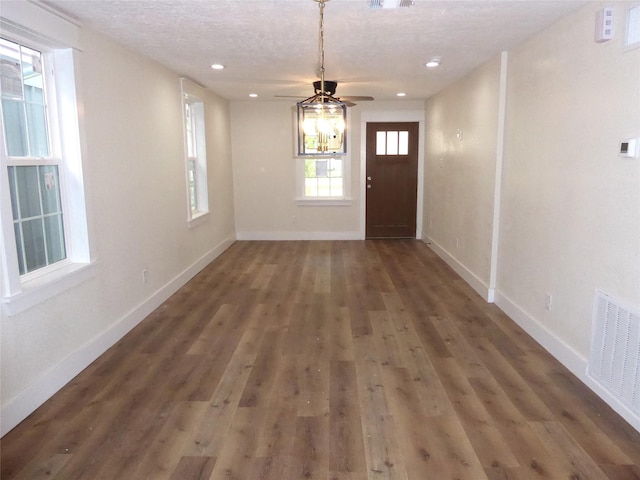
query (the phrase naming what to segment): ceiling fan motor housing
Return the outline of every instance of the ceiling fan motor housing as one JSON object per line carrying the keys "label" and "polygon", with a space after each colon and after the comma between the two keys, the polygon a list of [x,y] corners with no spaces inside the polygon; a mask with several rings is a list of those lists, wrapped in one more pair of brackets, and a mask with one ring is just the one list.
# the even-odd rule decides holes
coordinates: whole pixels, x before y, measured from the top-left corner
{"label": "ceiling fan motor housing", "polygon": [[316,94],[324,93],[332,96],[334,95],[337,87],[337,82],[333,81],[329,81],[325,80],[324,83],[324,92],[322,92],[322,88],[320,80],[313,82],[314,89]]}

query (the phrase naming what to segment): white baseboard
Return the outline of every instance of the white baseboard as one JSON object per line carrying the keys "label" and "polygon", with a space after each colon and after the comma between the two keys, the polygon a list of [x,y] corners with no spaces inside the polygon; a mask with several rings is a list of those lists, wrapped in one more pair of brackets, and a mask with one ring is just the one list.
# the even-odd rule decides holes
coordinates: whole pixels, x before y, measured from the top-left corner
{"label": "white baseboard", "polygon": [[586,370],[587,360],[569,345],[557,336],[549,329],[525,311],[518,305],[500,291],[496,292],[496,299],[495,304],[559,361],[575,375],[581,378],[585,376]]}
{"label": "white baseboard", "polygon": [[313,232],[291,231],[246,231],[237,233],[237,240],[256,241],[300,241],[307,240],[311,241],[318,240],[363,240],[364,238],[360,232],[354,232],[350,231],[342,232]]}
{"label": "white baseboard", "polygon": [[494,302],[495,291],[493,288],[489,288],[488,285],[446,250],[430,238],[425,236],[424,242],[459,275],[484,299],[490,303]]}
{"label": "white baseboard", "polygon": [[514,302],[499,291],[495,295],[495,304],[522,328],[581,381],[593,391],[640,433],[640,419],[625,405],[601,386],[587,374],[587,368],[588,360],[556,335],[548,328],[530,315]]}
{"label": "white baseboard", "polygon": [[153,294],[142,303],[128,312],[108,329],[72,353],[62,361],[55,365],[35,382],[16,396],[6,402],[2,407],[0,414],[0,437],[5,434],[16,426],[113,345],[158,307],[168,298],[235,242],[235,236],[229,236]]}

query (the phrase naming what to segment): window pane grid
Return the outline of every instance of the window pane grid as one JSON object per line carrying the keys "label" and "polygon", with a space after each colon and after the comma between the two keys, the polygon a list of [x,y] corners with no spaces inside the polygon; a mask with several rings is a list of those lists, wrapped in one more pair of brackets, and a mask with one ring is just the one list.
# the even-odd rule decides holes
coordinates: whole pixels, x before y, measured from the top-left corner
{"label": "window pane grid", "polygon": [[408,139],[409,141],[408,131],[376,131],[376,155],[384,156],[385,155],[408,155]]}
{"label": "window pane grid", "polygon": [[326,198],[339,197],[343,197],[343,160],[338,158],[324,159],[304,159],[305,170],[304,197],[322,197]]}
{"label": "window pane grid", "polygon": [[188,167],[188,183],[189,191],[190,207],[192,212],[198,211],[198,202],[197,179],[197,160],[193,158],[189,158],[187,161]]}
{"label": "window pane grid", "polygon": [[181,79],[182,108],[182,119],[184,139],[186,189],[188,213],[187,218],[190,226],[194,226],[198,223],[190,223],[209,211],[208,196],[207,174],[205,110],[205,105],[200,96],[202,92],[200,88],[185,79]]}
{"label": "window pane grid", "polygon": [[0,38],[0,63],[1,71],[0,86],[7,153],[11,157],[46,157],[50,156],[47,114],[47,108],[45,99],[44,80],[42,73],[42,56],[39,52]]}
{"label": "window pane grid", "polygon": [[43,166],[34,165],[30,166],[8,166],[9,184],[11,193],[14,227],[20,276],[65,259],[66,251],[64,235],[63,214],[61,207],[60,192],[58,178],[58,167],[47,165]]}
{"label": "window pane grid", "polygon": [[193,116],[193,111],[191,104],[185,102],[185,128],[187,144],[187,157],[191,158],[195,158],[197,155],[197,143],[195,137],[195,129],[194,124],[195,120]]}

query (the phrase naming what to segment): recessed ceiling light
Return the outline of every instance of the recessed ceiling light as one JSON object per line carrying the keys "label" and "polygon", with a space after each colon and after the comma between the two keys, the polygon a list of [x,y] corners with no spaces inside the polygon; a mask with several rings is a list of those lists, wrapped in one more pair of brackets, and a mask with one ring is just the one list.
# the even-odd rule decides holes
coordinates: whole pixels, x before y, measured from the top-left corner
{"label": "recessed ceiling light", "polygon": [[221,70],[225,68],[224,65],[220,64],[212,64],[211,67],[212,69],[217,70]]}
{"label": "recessed ceiling light", "polygon": [[258,94],[254,93],[250,93],[249,96],[249,97],[254,98],[258,97]]}
{"label": "recessed ceiling light", "polygon": [[439,66],[441,59],[440,57],[433,57],[430,61],[426,63],[426,67],[433,68]]}
{"label": "recessed ceiling light", "polygon": [[406,93],[402,92],[398,92],[396,95],[399,97],[403,97],[406,96]]}
{"label": "recessed ceiling light", "polygon": [[369,8],[372,9],[387,8],[385,9],[403,8],[407,8],[413,6],[416,0],[369,0]]}

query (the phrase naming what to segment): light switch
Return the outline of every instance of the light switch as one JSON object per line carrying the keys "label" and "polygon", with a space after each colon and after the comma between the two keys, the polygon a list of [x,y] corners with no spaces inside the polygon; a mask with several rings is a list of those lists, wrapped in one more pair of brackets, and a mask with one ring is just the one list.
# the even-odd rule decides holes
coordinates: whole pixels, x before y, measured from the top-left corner
{"label": "light switch", "polygon": [[628,138],[622,140],[620,144],[619,155],[623,157],[634,158],[638,158],[638,147],[640,143],[639,138]]}

